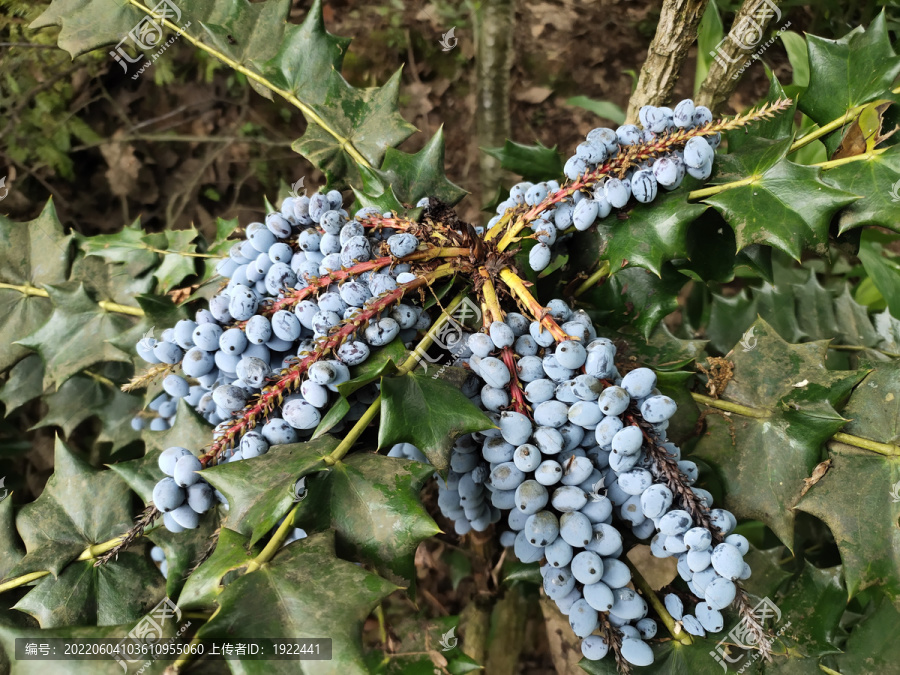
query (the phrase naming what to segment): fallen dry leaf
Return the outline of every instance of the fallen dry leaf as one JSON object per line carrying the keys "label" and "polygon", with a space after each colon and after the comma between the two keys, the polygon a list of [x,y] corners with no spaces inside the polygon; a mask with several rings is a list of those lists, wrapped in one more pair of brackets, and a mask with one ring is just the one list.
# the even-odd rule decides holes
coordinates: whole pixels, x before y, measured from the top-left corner
{"label": "fallen dry leaf", "polygon": [[832,464],[832,460],[828,459],[818,464],[814,469],[811,477],[803,479],[804,481],[804,486],[801,492],[801,497],[807,493],[809,489],[825,476]]}

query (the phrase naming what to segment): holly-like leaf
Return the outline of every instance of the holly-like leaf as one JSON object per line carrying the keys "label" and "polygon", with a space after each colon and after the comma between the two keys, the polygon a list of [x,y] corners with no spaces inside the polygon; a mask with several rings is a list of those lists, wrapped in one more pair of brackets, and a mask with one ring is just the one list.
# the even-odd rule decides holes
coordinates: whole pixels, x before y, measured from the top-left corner
{"label": "holly-like leaf", "polygon": [[491,428],[494,424],[456,388],[446,382],[418,373],[410,373],[399,377],[383,378],[381,390],[382,402],[378,444],[379,448],[389,447],[397,443],[408,442],[420,449],[439,472],[445,472],[449,466],[449,453],[455,439],[464,434]]}
{"label": "holly-like leaf", "polygon": [[884,152],[866,159],[837,166],[823,173],[823,180],[841,190],[862,196],[862,198],[844,208],[840,213],[838,219],[840,233],[865,225],[877,225],[900,232],[900,158],[900,147],[894,145],[886,148]]}
{"label": "holly-like leaf", "polygon": [[827,342],[792,345],[783,340],[768,323],[761,319],[753,325],[756,347],[748,351],[740,347],[733,351],[734,375],[722,395],[725,401],[749,408],[753,413],[732,412],[732,416],[706,415],[707,433],[701,437],[695,451],[700,458],[714,466],[725,487],[727,505],[738,517],[762,520],[788,547],[793,548],[794,506],[808,477],[819,460],[821,445],[847,422],[832,407],[843,402],[854,385],[865,375],[864,371],[829,371],[825,366]]}
{"label": "holly-like leaf", "polygon": [[442,125],[434,135],[418,153],[410,154],[391,148],[387,149],[379,174],[386,183],[391,186],[398,198],[405,204],[415,205],[421,197],[434,197],[449,205],[457,204],[468,192],[455,185],[447,179],[444,170],[444,140]]}
{"label": "holly-like leaf", "polygon": [[[793,102],[788,110],[779,114],[760,120],[740,129],[734,130],[726,133],[729,151],[734,152],[742,148],[749,139],[760,138],[775,140],[792,139],[794,135],[794,118],[798,100],[793,96]],[[771,103],[781,99],[789,98],[783,87],[772,71],[765,67],[770,83],[769,90],[764,102]]]}
{"label": "holly-like leaf", "polygon": [[[274,89],[302,111],[307,120],[306,134],[292,145],[324,172],[330,185],[358,183],[357,164],[379,166],[387,148],[397,146],[416,130],[399,115],[397,104],[400,80],[399,71],[381,87],[357,88],[350,85],[341,74],[349,40],[331,35],[325,31],[320,0],[315,2],[301,25],[287,23],[291,3],[282,0],[263,3],[223,0],[199,0],[179,5],[180,17],[175,23],[182,26],[190,22],[192,35],[252,72],[251,80],[258,91]],[[107,0],[54,0],[46,11],[32,23],[32,28],[60,25],[59,44],[74,57],[105,45],[115,45],[148,15],[134,6]]]}
{"label": "holly-like leaf", "polygon": [[900,611],[884,598],[874,601],[871,609],[860,623],[856,625],[843,649],[843,654],[835,657],[842,675],[871,675],[875,673],[890,673],[900,661],[900,641],[893,639],[887,639],[892,627],[897,626],[900,621]]}
{"label": "holly-like leaf", "polygon": [[830,122],[840,117],[848,110],[864,103],[887,97],[890,89],[900,70],[900,60],[891,45],[883,10],[867,28],[858,27],[839,40],[831,40],[811,35],[807,36],[810,71],[810,82],[799,102],[800,109],[820,125]]}
{"label": "holly-like leaf", "polygon": [[249,546],[249,538],[227,528],[221,528],[215,543],[215,549],[207,560],[194,570],[186,580],[178,598],[178,605],[185,610],[213,608],[219,595],[225,587],[222,580],[230,571],[243,569],[262,549],[261,545]]}
{"label": "holly-like leaf", "polygon": [[386,457],[381,455],[366,453],[352,455],[335,467],[330,476],[331,488],[330,502],[332,525],[338,535],[338,547],[352,558],[370,564],[381,575],[395,583],[409,585],[415,580],[414,554],[419,542],[440,532],[440,528],[426,512],[419,499],[419,493],[426,480],[433,475],[434,467],[417,462]]}
{"label": "holly-like leaf", "polygon": [[173,446],[184,447],[199,456],[201,452],[212,440],[212,427],[197,411],[181,398],[177,404],[175,422],[171,428],[162,432],[144,431],[142,436],[147,446],[149,455],[151,449],[157,449],[161,451]]}
{"label": "holly-like leaf", "polygon": [[[304,675],[323,675],[339,672],[345,675],[365,675],[369,671],[365,668],[360,634],[363,622],[378,602],[396,589],[393,584],[335,556],[333,533],[324,532],[293,543],[280,550],[271,561],[257,570],[234,579],[218,597],[219,611],[198,631],[198,637],[234,640],[258,638],[261,634],[271,638],[296,638],[330,637],[332,641],[332,661],[303,661]],[[292,661],[240,661],[242,671],[250,675],[266,673],[297,673],[297,666]]]}
{"label": "holly-like leaf", "polygon": [[155,485],[165,476],[158,465],[158,460],[161,450],[157,449],[151,449],[144,456],[136,459],[108,465],[110,469],[119,475],[141,499],[145,505],[149,505],[152,500],[152,492]]}
{"label": "holly-like leaf", "polygon": [[135,265],[141,273],[159,263],[159,255],[150,249],[146,239],[146,233],[141,226],[140,219],[136,219],[131,225],[126,225],[121,231],[110,234],[102,234],[87,237],[79,234],[75,235],[78,242],[79,249],[87,255],[101,257],[109,262]]}
{"label": "holly-like leaf", "polygon": [[563,174],[563,161],[556,147],[550,148],[544,146],[538,141],[536,145],[524,145],[507,139],[503,147],[497,148],[482,148],[482,151],[493,157],[501,162],[501,168],[521,176],[526,180],[539,182],[549,180],[557,179]]}
{"label": "holly-like leaf", "polygon": [[5,404],[5,413],[8,417],[12,412],[26,403],[40,396],[43,392],[43,362],[37,354],[31,354],[16,363],[10,371],[8,378],[0,390],[0,400]]}
{"label": "holly-like leaf", "polygon": [[99,362],[106,361],[130,362],[132,357],[108,342],[132,327],[133,319],[123,315],[102,309],[86,292],[83,283],[47,287],[53,306],[53,312],[48,321],[39,329],[17,342],[22,345],[40,353],[45,364],[44,387],[59,386],[74,374]]}
{"label": "holly-like leaf", "polygon": [[717,156],[716,182],[724,183],[748,179],[748,184],[724,190],[703,200],[718,210],[735,232],[738,251],[751,244],[767,244],[785,252],[798,261],[803,250],[810,249],[824,255],[827,251],[827,236],[831,216],[840,208],[857,200],[858,196],[833,187],[820,179],[821,170],[815,167],[801,166],[785,159],[791,138],[779,141],[749,140],[739,152]]}
{"label": "holly-like leaf", "polygon": [[778,599],[778,606],[782,613],[781,624],[787,626],[782,638],[790,640],[792,648],[797,649],[804,657],[815,657],[839,652],[834,643],[838,633],[838,625],[845,608],[847,595],[841,580],[841,567],[818,569],[806,561],[801,574],[791,582],[784,596]]}
{"label": "holly-like leaf", "polygon": [[146,244],[160,250],[173,252],[163,254],[161,264],[153,270],[153,276],[158,280],[158,287],[160,291],[166,291],[177,286],[186,278],[196,273],[195,257],[183,254],[196,252],[196,246],[193,242],[197,239],[199,232],[192,227],[184,230],[167,230],[163,232],[146,235],[142,240]]}
{"label": "holly-like leaf", "polygon": [[859,257],[867,274],[886,300],[891,313],[895,316],[900,316],[900,262],[895,258],[884,256],[886,246],[898,238],[894,236],[889,236],[871,229],[867,229],[863,232],[860,243]]}
{"label": "holly-like leaf", "polygon": [[68,449],[61,440],[57,440],[54,455],[54,471],[38,499],[21,507],[16,518],[16,526],[28,552],[8,575],[15,576],[36,571],[48,570],[55,576],[71,561],[89,546],[107,541],[131,528],[130,491],[125,483],[113,472],[94,469]]}
{"label": "holly-like leaf", "polygon": [[[47,202],[41,214],[34,220],[18,224],[0,215],[0,283],[41,289],[46,284],[60,284],[66,280],[70,263],[70,236],[64,235],[52,201]],[[4,371],[28,353],[28,348],[16,341],[36,331],[52,313],[53,305],[49,299],[17,290],[0,287],[0,372]]]}
{"label": "holly-like leaf", "polygon": [[0,502],[0,550],[4,550],[4,554],[0,561],[0,579],[5,578],[9,572],[25,553],[15,527],[15,514],[12,500],[9,496],[8,488],[0,486],[0,495],[4,495]]}
{"label": "holly-like leaf", "polygon": [[620,221],[616,218],[607,218],[599,222],[598,232],[607,242],[607,248],[602,257],[609,261],[614,274],[625,265],[639,266],[651,271],[658,277],[662,277],[662,264],[671,260],[688,256],[686,234],[688,226],[706,211],[707,205],[687,202],[687,193],[682,190],[661,195],[651,204],[639,204],[628,213],[628,219]]}
{"label": "holly-like leaf", "polygon": [[165,581],[148,556],[139,551],[124,551],[113,561],[95,568],[93,560],[75,562],[69,565],[57,577],[44,576],[31,591],[15,605],[15,609],[28,613],[38,620],[42,628],[53,628],[75,625],[114,625],[137,620],[156,605],[165,594]]}
{"label": "holly-like leaf", "polygon": [[636,267],[628,267],[617,272],[582,296],[583,300],[588,301],[595,308],[589,311],[595,322],[600,321],[611,328],[619,328],[625,325],[634,326],[646,339],[665,316],[678,309],[677,294],[688,280],[670,265],[665,265],[662,270],[663,276],[659,278],[645,269]]}
{"label": "holly-like leaf", "polygon": [[329,435],[312,441],[273,447],[266,454],[251,461],[231,462],[204,469],[200,475],[225,495],[230,507],[225,522],[227,527],[250,537],[250,543],[254,544],[269,531],[290,509],[294,501],[294,485],[300,477],[325,468],[322,458],[334,450],[339,441]]}

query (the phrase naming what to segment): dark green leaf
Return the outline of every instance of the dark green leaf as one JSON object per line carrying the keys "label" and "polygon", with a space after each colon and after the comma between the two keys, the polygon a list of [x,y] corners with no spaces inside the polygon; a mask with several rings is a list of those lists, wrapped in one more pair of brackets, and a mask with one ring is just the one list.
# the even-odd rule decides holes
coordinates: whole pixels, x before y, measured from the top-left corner
{"label": "dark green leaf", "polygon": [[0,579],[6,578],[9,572],[25,553],[15,527],[15,513],[13,507],[13,501],[9,496],[9,489],[4,486],[0,488],[0,493],[3,497],[0,501],[0,550],[4,550],[4,555],[0,559]]}
{"label": "dark green leaf", "polygon": [[[805,480],[819,461],[821,445],[847,421],[834,410],[865,373],[828,371],[825,366],[826,341],[792,346],[784,340],[761,318],[753,326],[756,346],[748,351],[739,346],[732,354],[736,372],[724,392],[723,399],[754,409],[760,417],[744,416],[734,412],[730,417],[711,415],[706,416],[707,433],[701,436],[694,453],[715,467],[726,489],[726,504],[738,517],[762,520],[788,546],[792,548],[794,515],[791,510],[799,498]],[[732,432],[737,440],[733,446]]]}
{"label": "dark green leaf", "polygon": [[544,147],[538,140],[537,145],[524,145],[507,139],[502,148],[481,148],[484,152],[501,162],[501,168],[521,176],[524,180],[535,181],[541,181],[557,179],[562,175],[563,169],[562,159],[555,146],[551,148]]}
{"label": "dark green leaf", "polygon": [[140,219],[136,219],[131,225],[126,225],[121,231],[111,234],[101,234],[87,237],[76,233],[79,249],[87,255],[98,256],[111,263],[127,263],[135,266],[136,270],[140,273],[158,264],[160,260],[159,255],[148,248],[148,244],[144,240],[146,234],[141,226]]}
{"label": "dark green leaf", "polygon": [[400,377],[389,377],[382,380],[382,405],[378,444],[379,448],[389,447],[397,443],[408,442],[420,449],[439,472],[445,472],[449,465],[449,453],[455,439],[464,434],[491,428],[494,424],[456,388],[441,380],[416,373],[411,373]]}
{"label": "dark green leaf", "polygon": [[[256,571],[234,579],[218,597],[219,611],[198,631],[198,637],[234,640],[258,638],[261,634],[271,638],[331,637],[333,657],[332,661],[303,661],[304,675],[324,675],[339,672],[345,675],[366,675],[360,634],[363,622],[377,603],[396,589],[393,584],[335,556],[333,533],[321,533],[293,543],[279,551],[271,561]],[[290,661],[248,661],[240,661],[243,672],[249,675],[263,674],[297,673],[297,664]]]}
{"label": "dark green leaf", "polygon": [[207,555],[214,544],[221,521],[215,506],[213,511],[201,518],[197,528],[177,533],[169,532],[162,524],[162,519],[156,521],[158,526],[146,533],[148,538],[163,549],[167,566],[167,576],[165,582],[165,593],[168,597],[179,598],[183,587],[187,579],[193,576],[192,570]]}
{"label": "dark green leaf", "polygon": [[609,260],[611,269],[616,272],[626,265],[643,267],[661,278],[663,263],[679,258],[688,258],[686,235],[689,225],[706,211],[707,205],[687,202],[687,193],[683,190],[661,195],[651,204],[639,204],[628,213],[628,219],[620,221],[612,216],[601,221],[597,231],[608,243],[602,258]]}
{"label": "dark green leaf", "polygon": [[338,536],[338,546],[352,558],[370,564],[379,574],[395,583],[409,585],[415,581],[414,553],[419,543],[441,531],[425,510],[419,499],[419,493],[426,480],[433,475],[434,467],[416,462],[366,453],[352,455],[336,466],[331,473],[331,509],[332,525]]}
{"label": "dark green leaf", "polygon": [[15,576],[36,571],[48,570],[55,576],[88,546],[104,542],[127,531],[131,526],[130,492],[126,484],[112,471],[99,471],[91,467],[67,448],[61,440],[56,440],[54,459],[55,470],[38,499],[22,507],[17,514],[16,526],[26,546],[27,554],[8,575]]}
{"label": "dark green leaf", "polygon": [[858,27],[839,40],[831,40],[812,35],[807,36],[810,72],[809,86],[800,100],[800,109],[821,125],[841,117],[847,110],[861,104],[885,97],[900,71],[900,59],[891,46],[884,11],[875,18],[868,28]]}
{"label": "dark green leaf", "polygon": [[115,625],[137,620],[156,605],[165,595],[165,581],[151,560],[142,551],[124,551],[113,561],[95,568],[93,560],[75,562],[67,566],[57,577],[47,576],[39,580],[35,588],[15,605],[15,609],[28,613],[38,620],[42,628],[53,628],[75,625]]}
{"label": "dark green leaf", "polygon": [[342,396],[347,397],[362,387],[377,380],[384,375],[392,372],[410,356],[401,339],[397,338],[389,344],[375,351],[365,363],[350,369],[351,379],[337,386],[338,391]]}
{"label": "dark green leaf", "polygon": [[443,127],[440,127],[431,139],[418,153],[408,154],[393,148],[387,149],[379,174],[388,186],[389,184],[401,202],[414,206],[423,197],[434,197],[449,205],[457,204],[468,192],[448,181],[444,171],[444,144]]}
{"label": "dark green leaf", "polygon": [[900,148],[890,145],[883,154],[879,154],[864,161],[858,161],[837,166],[823,173],[823,179],[828,183],[842,190],[862,196],[859,200],[849,205],[840,212],[838,219],[841,234],[851,229],[865,225],[876,225],[899,231],[900,213]]}
{"label": "dark green leaf", "polygon": [[86,292],[83,284],[68,284],[63,286],[47,286],[54,308],[50,319],[40,328],[33,333],[19,340],[19,344],[39,352],[45,363],[44,387],[59,386],[74,374],[99,362],[106,361],[131,362],[130,356],[112,345],[109,340],[118,337],[132,327],[133,319],[102,309]]}
{"label": "dark green leaf", "polygon": [[319,438],[328,432],[340,423],[349,411],[351,406],[348,400],[345,397],[341,396],[331,404],[327,413],[321,419],[319,424],[314,431],[310,440],[314,440]]}
{"label": "dark green leaf", "polygon": [[728,182],[749,179],[751,183],[722,191],[704,199],[719,211],[735,232],[738,251],[751,244],[768,244],[787,253],[798,261],[803,250],[811,249],[821,254],[827,253],[827,236],[831,216],[838,209],[856,200],[857,196],[832,187],[820,180],[821,169],[797,165],[783,158],[790,145],[790,137],[779,142],[755,138],[748,141],[739,152],[717,156],[716,182]]}
{"label": "dark green leaf", "polygon": [[19,407],[43,394],[43,362],[37,354],[31,354],[16,363],[10,371],[8,379],[0,389],[0,400],[4,403],[6,416],[8,416]]}
{"label": "dark green leaf", "polygon": [[892,638],[893,628],[900,624],[900,611],[884,598],[873,603],[872,609],[854,629],[843,649],[844,653],[836,657],[841,675],[872,675],[876,673],[892,673],[900,661],[900,641]]}
{"label": "dark green leaf", "polygon": [[204,610],[213,608],[223,588],[222,579],[228,572],[242,568],[261,552],[262,546],[249,546],[249,538],[227,528],[222,528],[219,532],[214,551],[187,579],[178,597],[178,605],[185,610],[198,609]]}
{"label": "dark green leaf", "polygon": [[[0,282],[11,285],[41,288],[46,284],[60,284],[66,280],[70,263],[70,236],[64,235],[52,199],[46,205],[38,218],[29,222],[17,223],[0,215]],[[16,342],[35,331],[47,320],[53,309],[52,301],[43,297],[25,294],[18,290],[0,288],[0,372],[4,371],[28,353],[28,349]]]}
{"label": "dark green leaf", "polygon": [[884,256],[884,244],[897,237],[886,237],[876,231],[867,229],[862,234],[858,256],[869,277],[887,301],[891,313],[896,317],[900,317],[900,263],[895,259]]}
{"label": "dark green leaf", "polygon": [[783,636],[791,640],[803,656],[814,657],[839,652],[834,642],[838,632],[838,624],[845,609],[847,594],[841,580],[841,568],[818,569],[805,561],[802,573],[791,583],[784,597],[780,598],[777,603],[782,613],[782,624],[790,623]]}
{"label": "dark green leaf", "polygon": [[337,447],[338,440],[328,435],[314,441],[273,447],[264,455],[250,461],[230,462],[202,470],[202,477],[226,496],[229,508],[225,523],[229,528],[251,537],[250,543],[254,544],[262,537],[289,511],[294,500],[293,486],[300,477],[325,468],[322,458]]}

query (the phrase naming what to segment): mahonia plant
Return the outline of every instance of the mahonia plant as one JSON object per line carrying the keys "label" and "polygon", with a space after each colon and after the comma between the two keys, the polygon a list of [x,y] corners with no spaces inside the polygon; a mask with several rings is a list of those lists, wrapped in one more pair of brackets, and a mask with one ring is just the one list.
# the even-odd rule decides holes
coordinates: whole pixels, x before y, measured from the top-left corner
{"label": "mahonia plant", "polygon": [[[146,234],[137,222],[112,235],[65,235],[51,203],[28,224],[2,219],[0,393],[8,417],[40,398],[43,426],[58,427],[54,474],[33,503],[0,500],[4,545],[0,589],[16,601],[0,622],[2,658],[18,671],[15,642],[19,637],[125,638],[166,598],[191,625],[163,622],[161,633],[178,641],[331,638],[331,660],[302,662],[302,672],[467,672],[483,667],[464,648],[478,625],[467,615],[402,617],[394,593],[415,593],[419,549],[436,535],[469,549],[467,572],[482,576],[480,597],[540,592],[545,621],[570,624],[556,636],[572,646],[586,672],[719,672],[721,668],[811,668],[848,673],[890,668],[898,655],[886,632],[900,617],[900,470],[895,408],[900,397],[900,308],[895,306],[896,262],[886,253],[900,231],[900,206],[884,197],[900,180],[896,146],[880,126],[900,67],[883,16],[838,41],[807,38],[810,81],[787,94],[773,76],[768,99],[737,117],[720,119],[691,100],[640,110],[640,124],[591,130],[555,179],[517,182],[486,224],[465,223],[453,208],[465,193],[445,178],[440,132],[416,155],[395,149],[413,132],[396,109],[399,76],[377,89],[355,89],[340,76],[346,41],[326,33],[318,1],[300,26],[286,22],[286,4],[210,1],[187,7],[130,1],[112,13],[102,0],[55,0],[34,26],[60,25],[59,44],[74,56],[116,43],[141,21],[174,32],[302,111],[309,126],[294,148],[321,169],[328,185],[310,195],[285,196],[260,222],[219,221],[211,242],[194,230]],[[75,448],[75,427],[99,417],[89,456]],[[187,670],[200,665],[195,649],[148,667]],[[678,336],[660,321],[689,293]],[[832,159],[805,165],[797,152],[814,144]],[[739,270],[751,282],[736,295],[722,292]],[[379,635],[362,640],[362,624],[374,611]],[[267,670],[299,672],[293,661],[266,661]],[[861,264],[853,276],[835,262],[851,255]],[[798,113],[816,127],[798,138]],[[869,303],[850,279],[869,281]],[[91,668],[129,669],[111,659]],[[817,256],[817,266],[798,266],[802,255]]]}

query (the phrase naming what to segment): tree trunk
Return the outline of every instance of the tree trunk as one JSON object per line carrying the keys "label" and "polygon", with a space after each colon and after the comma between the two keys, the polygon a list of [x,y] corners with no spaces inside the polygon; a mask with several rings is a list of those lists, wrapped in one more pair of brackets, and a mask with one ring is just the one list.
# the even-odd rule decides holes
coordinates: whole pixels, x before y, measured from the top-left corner
{"label": "tree trunk", "polygon": [[679,72],[690,48],[696,40],[699,23],[704,13],[708,0],[666,0],[663,5],[656,34],[650,45],[636,88],[630,99],[626,122],[636,124],[639,109],[645,105],[661,106],[667,102],[678,78]]}
{"label": "tree trunk", "polygon": [[[473,3],[476,36],[476,53],[477,75],[476,107],[477,147],[501,147],[510,136],[510,113],[509,109],[510,73],[514,57],[515,7],[513,0],[483,0]],[[503,174],[499,161],[483,152],[479,152],[480,184],[483,198],[491,197]]]}
{"label": "tree trunk", "polygon": [[725,38],[710,55],[714,57],[697,97],[697,103],[706,106],[716,113],[730,97],[737,85],[743,68],[759,58],[758,51],[764,43],[763,38],[765,30],[772,20],[781,20],[781,12],[777,7],[782,0],[745,0],[736,15],[731,30]]}

